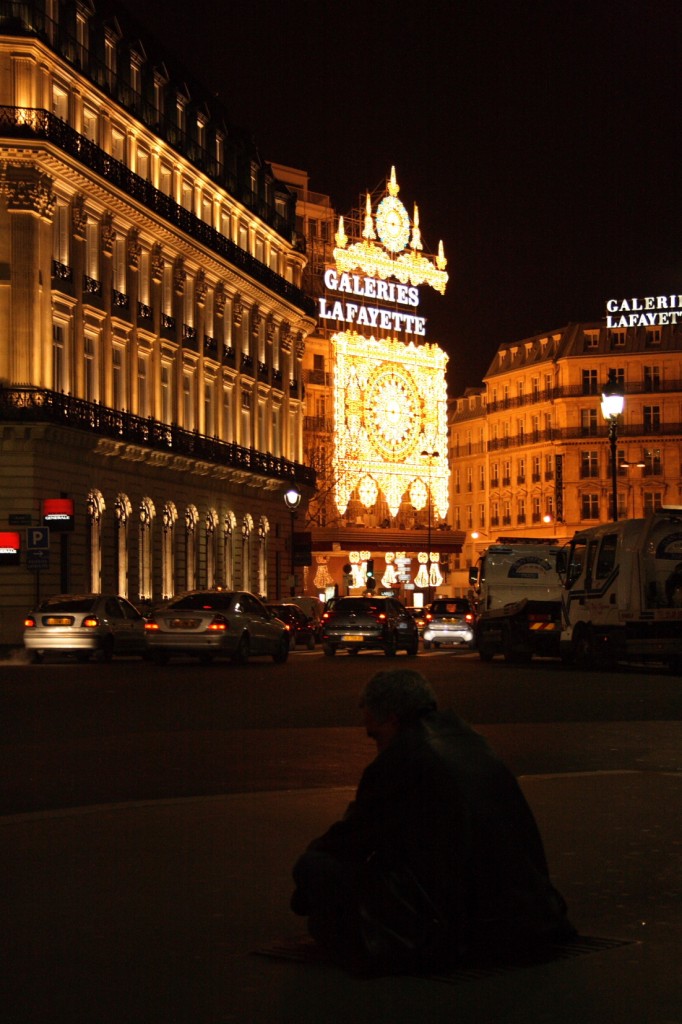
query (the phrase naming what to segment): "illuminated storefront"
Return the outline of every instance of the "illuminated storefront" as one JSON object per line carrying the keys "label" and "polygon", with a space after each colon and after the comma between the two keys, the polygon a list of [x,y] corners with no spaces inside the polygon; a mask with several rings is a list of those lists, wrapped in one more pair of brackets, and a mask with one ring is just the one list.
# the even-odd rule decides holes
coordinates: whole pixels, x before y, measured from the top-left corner
{"label": "illuminated storefront", "polygon": [[[446,370],[448,355],[437,345],[426,341],[427,321],[421,309],[421,288],[428,287],[443,295],[448,282],[447,263],[441,242],[435,256],[425,255],[416,203],[411,218],[399,197],[399,185],[393,168],[384,190],[366,195],[358,210],[336,220],[320,201],[314,213],[314,231],[308,231],[309,257],[318,274],[308,284],[318,303],[318,329],[309,339],[304,365],[308,414],[304,423],[304,449],[319,478],[318,494],[311,504],[313,564],[308,571],[306,592],[358,592],[366,587],[398,593],[410,604],[429,599],[436,588],[447,587],[448,557],[460,550],[461,538],[447,526],[449,485]],[[299,211],[312,216],[304,189],[298,189]]]}

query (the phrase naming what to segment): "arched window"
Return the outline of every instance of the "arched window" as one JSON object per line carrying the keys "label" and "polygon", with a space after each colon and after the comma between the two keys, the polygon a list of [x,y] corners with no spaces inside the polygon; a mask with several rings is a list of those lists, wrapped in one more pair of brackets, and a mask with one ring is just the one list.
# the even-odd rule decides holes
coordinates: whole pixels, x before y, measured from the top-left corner
{"label": "arched window", "polygon": [[87,502],[89,561],[89,588],[94,593],[101,593],[102,571],[102,547],[101,543],[102,531],[102,518],[106,507],[103,496],[99,490],[92,490],[88,495]]}
{"label": "arched window", "polygon": [[242,524],[242,560],[241,571],[242,587],[244,590],[251,591],[252,587],[251,568],[252,556],[252,540],[254,524],[251,515],[247,513],[244,518]]}
{"label": "arched window", "polygon": [[114,512],[116,523],[116,545],[115,549],[116,565],[116,579],[117,593],[121,596],[128,598],[129,594],[128,574],[129,568],[128,535],[130,518],[132,514],[132,508],[129,498],[124,493],[118,493],[114,503]]}
{"label": "arched window", "polygon": [[175,593],[175,527],[178,517],[176,506],[172,501],[168,501],[164,506],[162,514],[162,524],[163,528],[162,541],[162,596],[164,600],[173,597]]}
{"label": "arched window", "polygon": [[235,557],[235,540],[237,529],[237,522],[235,514],[231,511],[226,514],[224,522],[223,539],[223,577],[225,586],[228,590],[232,590],[235,585],[235,573],[234,569]]}
{"label": "arched window", "polygon": [[217,580],[217,542],[218,536],[217,529],[219,522],[219,518],[215,509],[209,509],[206,514],[205,526],[206,532],[206,584],[208,588],[212,588],[216,586]]}
{"label": "arched window", "polygon": [[139,542],[138,546],[139,566],[139,583],[138,588],[140,601],[151,601],[153,593],[152,560],[152,542],[153,522],[156,514],[154,505],[150,498],[144,497],[140,505],[139,512]]}
{"label": "arched window", "polygon": [[192,590],[196,588],[197,554],[197,527],[199,520],[199,515],[198,511],[194,505],[189,505],[185,511],[185,584],[187,590]]}
{"label": "arched window", "polygon": [[270,527],[266,517],[262,516],[259,521],[258,530],[258,595],[264,598],[268,598],[268,540]]}

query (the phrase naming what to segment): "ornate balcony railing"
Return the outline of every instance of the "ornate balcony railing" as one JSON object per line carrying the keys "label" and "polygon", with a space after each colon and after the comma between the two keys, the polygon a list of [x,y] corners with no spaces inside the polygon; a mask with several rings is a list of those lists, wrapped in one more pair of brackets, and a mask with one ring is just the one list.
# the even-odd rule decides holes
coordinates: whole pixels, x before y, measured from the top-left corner
{"label": "ornate balcony railing", "polygon": [[248,471],[257,475],[293,481],[303,485],[315,487],[316,473],[309,467],[250,448],[208,437],[177,426],[119,411],[54,391],[28,387],[0,387],[0,422],[47,422],[87,431],[106,437],[215,464]]}
{"label": "ornate balcony railing", "polygon": [[224,235],[181,206],[173,199],[130,170],[124,163],[114,158],[55,115],[43,109],[0,106],[0,135],[16,138],[44,139],[70,155],[164,219],[178,227],[184,232],[254,279],[309,315],[315,315],[315,301]]}

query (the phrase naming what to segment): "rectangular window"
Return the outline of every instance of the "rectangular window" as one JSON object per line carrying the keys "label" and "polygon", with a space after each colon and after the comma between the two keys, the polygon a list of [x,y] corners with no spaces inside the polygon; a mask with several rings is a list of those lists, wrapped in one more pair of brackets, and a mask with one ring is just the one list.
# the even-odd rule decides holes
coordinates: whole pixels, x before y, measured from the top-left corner
{"label": "rectangular window", "polygon": [[645,450],[644,457],[644,475],[661,475],[662,469],[661,453],[660,449]]}
{"label": "rectangular window", "polygon": [[68,123],[69,116],[68,109],[69,109],[68,94],[66,90],[53,83],[52,88],[52,111],[54,115]]}
{"label": "rectangular window", "polygon": [[183,417],[183,427],[187,430],[193,430],[195,425],[194,422],[194,378],[192,373],[184,372],[182,379]]}
{"label": "rectangular window", "polygon": [[585,395],[595,395],[600,393],[597,373],[597,369],[582,369],[582,393]]}
{"label": "rectangular window", "polygon": [[111,155],[117,160],[121,162],[125,162],[125,136],[120,132],[114,129],[113,128],[111,138]]}
{"label": "rectangular window", "polygon": [[86,227],[86,237],[85,272],[88,277],[95,281],[100,281],[99,258],[99,224],[89,215]]}
{"label": "rectangular window", "polygon": [[582,508],[581,518],[584,520],[597,520],[600,518],[599,511],[599,495],[595,493],[582,494],[581,504]]}
{"label": "rectangular window", "polygon": [[596,564],[595,574],[597,579],[606,579],[612,571],[615,565],[618,534],[610,534],[603,538],[600,546]]}
{"label": "rectangular window", "polygon": [[163,422],[168,424],[172,422],[172,403],[171,380],[171,368],[169,364],[163,364],[161,368],[161,417]]}
{"label": "rectangular window", "polygon": [[137,370],[138,382],[138,416],[145,417],[149,416],[148,403],[147,369],[148,367],[147,359],[143,357],[138,357],[138,366]]}
{"label": "rectangular window", "polygon": [[596,436],[597,432],[597,409],[581,409],[581,432],[583,436]]}
{"label": "rectangular window", "polygon": [[231,404],[231,396],[229,388],[223,388],[222,407],[222,439],[228,442],[232,441]]}
{"label": "rectangular window", "polygon": [[581,467],[580,474],[581,478],[595,477],[599,477],[599,456],[597,451],[581,451]]}
{"label": "rectangular window", "polygon": [[213,384],[207,382],[204,386],[204,433],[211,438],[215,433],[214,420],[213,390]]}
{"label": "rectangular window", "polygon": [[660,391],[660,366],[644,366],[643,371],[643,382],[645,391]]}
{"label": "rectangular window", "polygon": [[114,409],[121,410],[126,406],[125,396],[124,373],[124,354],[122,349],[118,346],[114,346],[112,354],[112,400]]}
{"label": "rectangular window", "polygon": [[98,123],[97,112],[90,108],[85,107],[83,111],[82,130],[82,134],[91,141],[97,143],[98,139],[97,127]]}
{"label": "rectangular window", "polygon": [[53,377],[52,388],[56,391],[65,391],[65,329],[61,325],[53,324],[52,330],[53,372]]}
{"label": "rectangular window", "polygon": [[662,505],[662,495],[659,493],[644,492],[644,513],[647,515],[660,510]]}
{"label": "rectangular window", "polygon": [[98,397],[97,389],[96,360],[96,344],[95,339],[91,336],[86,335],[84,342],[84,397],[86,401],[95,402]]}
{"label": "rectangular window", "polygon": [[643,429],[645,433],[657,433],[660,429],[660,406],[644,406],[643,411]]}

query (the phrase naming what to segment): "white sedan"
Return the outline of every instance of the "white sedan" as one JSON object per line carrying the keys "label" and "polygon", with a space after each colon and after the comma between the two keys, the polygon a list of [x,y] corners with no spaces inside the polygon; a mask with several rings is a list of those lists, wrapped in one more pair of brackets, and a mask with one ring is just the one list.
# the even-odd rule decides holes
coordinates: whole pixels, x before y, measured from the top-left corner
{"label": "white sedan", "polygon": [[290,645],[289,633],[284,624],[252,593],[241,591],[208,590],[204,591],[192,591],[173,599],[148,617],[145,626],[147,648],[152,659],[158,663],[166,663],[172,655],[195,655],[204,663],[209,663],[217,656],[228,656],[235,662],[243,664],[253,655],[271,655],[275,662],[286,662]]}

